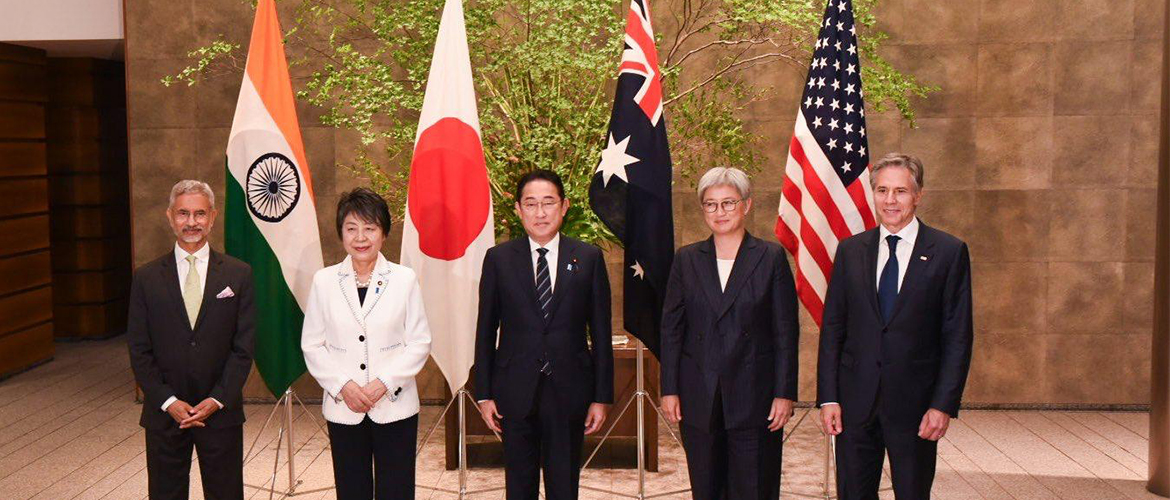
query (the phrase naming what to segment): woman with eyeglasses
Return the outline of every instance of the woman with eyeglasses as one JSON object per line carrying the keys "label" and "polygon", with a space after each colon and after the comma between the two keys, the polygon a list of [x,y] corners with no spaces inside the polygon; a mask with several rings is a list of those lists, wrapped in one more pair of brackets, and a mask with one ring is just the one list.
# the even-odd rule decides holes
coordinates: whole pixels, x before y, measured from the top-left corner
{"label": "woman with eyeglasses", "polygon": [[693,498],[697,499],[779,499],[779,491],[783,428],[791,416],[797,393],[798,320],[794,282],[785,252],[779,244],[755,238],[744,228],[752,206],[749,177],[740,169],[718,167],[705,172],[698,185],[698,199],[712,237],[677,250],[666,290],[661,333],[661,405],[667,419],[680,425],[689,469]]}

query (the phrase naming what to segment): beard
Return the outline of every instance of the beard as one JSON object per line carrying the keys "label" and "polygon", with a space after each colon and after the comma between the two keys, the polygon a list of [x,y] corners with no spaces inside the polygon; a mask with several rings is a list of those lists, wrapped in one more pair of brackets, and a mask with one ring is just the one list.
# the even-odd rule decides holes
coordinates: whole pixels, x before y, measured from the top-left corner
{"label": "beard", "polygon": [[[178,232],[177,235],[182,242],[187,243],[196,243],[202,240],[207,232],[202,228],[194,228],[188,227]],[[188,232],[192,230],[198,231],[196,233]]]}

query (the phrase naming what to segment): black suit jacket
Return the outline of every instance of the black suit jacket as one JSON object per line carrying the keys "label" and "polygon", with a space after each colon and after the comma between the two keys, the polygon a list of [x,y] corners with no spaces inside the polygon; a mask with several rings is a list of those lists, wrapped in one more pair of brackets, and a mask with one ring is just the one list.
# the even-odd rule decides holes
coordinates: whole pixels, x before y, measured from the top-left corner
{"label": "black suit jacket", "polygon": [[[251,268],[242,261],[211,250],[201,308],[194,329],[190,326],[183,300],[173,249],[161,257],[136,269],[132,284],[127,331],[132,370],[145,396],[140,424],[149,429],[163,429],[177,425],[170,415],[159,408],[171,395],[194,406],[209,396],[224,404],[224,408],[212,414],[204,423],[210,428],[242,425],[245,419],[242,405],[242,388],[252,366],[254,334],[253,288]],[[226,287],[231,287],[234,297],[216,298]]]}
{"label": "black suit jacket", "polygon": [[[799,330],[794,282],[784,249],[777,244],[764,241],[747,234],[739,249],[725,290],[721,290],[713,238],[679,248],[673,263],[666,292],[662,325],[661,372],[662,395],[679,395],[683,419],[689,425],[709,430],[714,411],[722,411],[726,429],[764,427],[774,398],[797,399],[797,390]],[[722,408],[712,408],[717,383],[722,393]]]}
{"label": "black suit jacket", "polygon": [[890,321],[883,320],[878,306],[876,277],[879,227],[843,240],[838,247],[825,303],[818,361],[818,403],[840,402],[845,422],[862,422],[870,416],[879,391],[882,403],[880,410],[895,421],[916,428],[926,410],[933,408],[957,417],[972,353],[973,329],[969,250],[964,242],[922,223],[906,270]]}
{"label": "black suit jacket", "polygon": [[[529,239],[520,238],[492,247],[486,254],[481,278],[476,338],[475,391],[477,400],[493,399],[502,415],[527,415],[530,411],[544,360],[551,363],[549,382],[555,384],[566,409],[583,415],[589,403],[613,403],[613,358],[611,336],[611,295],[605,262],[600,248],[561,235],[558,248],[557,276],[554,284],[550,318],[546,322],[537,301],[534,270]],[[593,349],[585,343],[587,334]]]}

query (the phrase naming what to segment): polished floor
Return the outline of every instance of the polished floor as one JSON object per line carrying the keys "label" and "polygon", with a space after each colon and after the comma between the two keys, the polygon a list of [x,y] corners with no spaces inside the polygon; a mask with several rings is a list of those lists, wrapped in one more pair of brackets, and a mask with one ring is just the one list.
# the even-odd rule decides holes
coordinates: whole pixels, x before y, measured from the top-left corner
{"label": "polished floor", "polygon": [[[58,345],[55,361],[0,382],[0,499],[143,499],[147,497],[143,433],[136,423],[141,407],[133,402],[133,381],[122,339]],[[933,494],[937,499],[1076,499],[1093,500],[1158,498],[1144,491],[1148,437],[1146,413],[1026,411],[968,411],[955,421],[940,447],[939,470]],[[293,428],[298,499],[333,499],[331,465],[326,439],[310,418],[298,410]],[[783,478],[784,498],[819,497],[823,479],[823,440],[810,419],[797,425],[785,449]],[[646,474],[646,496],[678,490],[688,484],[683,452],[662,429],[660,472]],[[265,499],[270,493],[259,488],[271,485],[278,432],[271,428],[261,435],[254,456],[245,469],[248,499]],[[418,484],[447,490],[458,489],[459,473],[444,471],[440,433],[427,443],[418,462]],[[631,470],[589,470],[584,473],[581,485],[630,495],[637,494],[637,473]],[[502,470],[473,468],[466,477],[469,491],[502,486]],[[249,405],[245,433],[246,445],[255,439],[272,405]],[[288,485],[283,446],[275,487],[283,491]],[[456,495],[419,487],[417,499],[447,499]],[[421,420],[424,431],[437,419],[440,408],[425,407]],[[624,498],[618,495],[583,489],[581,498]],[[203,499],[194,468],[191,499]],[[476,498],[503,498],[501,491],[472,496]],[[893,499],[892,491],[882,491],[882,499]],[[690,498],[682,493],[661,498]]]}

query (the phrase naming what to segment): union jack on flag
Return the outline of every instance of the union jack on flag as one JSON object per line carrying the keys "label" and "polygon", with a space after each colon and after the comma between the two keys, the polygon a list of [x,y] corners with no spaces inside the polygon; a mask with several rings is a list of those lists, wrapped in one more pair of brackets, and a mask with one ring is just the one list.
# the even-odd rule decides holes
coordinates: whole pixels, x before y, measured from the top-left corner
{"label": "union jack on flag", "polygon": [[657,125],[663,111],[663,98],[658,58],[648,9],[649,5],[648,1],[631,0],[627,20],[627,26],[625,34],[625,45],[619,70],[619,74],[631,73],[645,77],[634,96],[635,101],[650,120],[651,125]]}
{"label": "union jack on flag", "polygon": [[796,261],[796,285],[798,296],[817,324],[821,325],[825,296],[838,242],[876,226],[868,169],[869,160],[860,66],[852,5],[851,0],[829,0],[813,54],[790,145],[775,232],[779,240]]}

